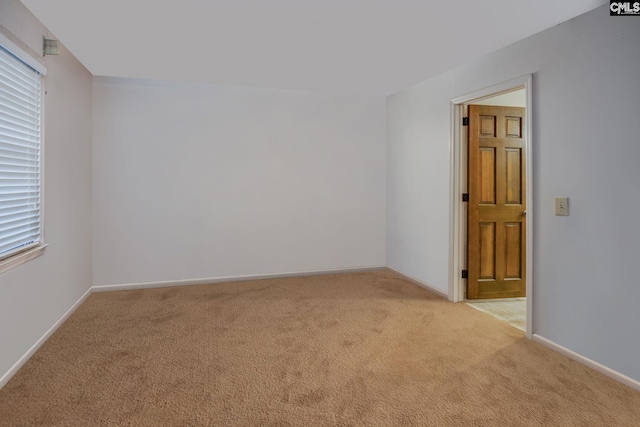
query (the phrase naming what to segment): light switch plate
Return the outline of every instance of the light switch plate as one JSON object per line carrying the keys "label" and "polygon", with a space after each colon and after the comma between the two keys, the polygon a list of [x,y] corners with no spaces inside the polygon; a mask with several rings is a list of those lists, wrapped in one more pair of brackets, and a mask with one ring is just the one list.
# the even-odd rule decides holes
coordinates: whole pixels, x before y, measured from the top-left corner
{"label": "light switch plate", "polygon": [[568,208],[568,198],[566,197],[556,197],[555,200],[555,215],[558,216],[567,216],[569,215]]}

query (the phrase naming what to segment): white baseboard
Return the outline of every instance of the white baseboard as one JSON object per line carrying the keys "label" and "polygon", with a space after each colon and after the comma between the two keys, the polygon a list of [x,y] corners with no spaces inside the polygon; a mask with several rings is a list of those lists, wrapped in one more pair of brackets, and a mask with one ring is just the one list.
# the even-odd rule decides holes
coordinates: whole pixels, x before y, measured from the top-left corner
{"label": "white baseboard", "polygon": [[92,292],[91,288],[86,291],[60,319],[39,339],[36,342],[9,370],[0,377],[0,389],[4,386],[33,355],[56,331],[75,311],[89,296]]}
{"label": "white baseboard", "polygon": [[361,267],[338,269],[317,270],[271,274],[232,276],[181,280],[135,283],[129,284],[101,285],[92,287],[92,292],[102,292],[167,287],[197,285],[256,280],[309,276],[366,272],[384,270],[386,266],[370,266],[368,267]]}
{"label": "white baseboard", "polygon": [[386,269],[400,276],[404,279],[413,283],[438,295],[448,300],[448,294],[432,286],[413,277],[405,274],[393,268],[387,266]]}
{"label": "white baseboard", "polygon": [[596,371],[636,390],[640,391],[640,382],[629,377],[577,353],[562,346],[539,335],[535,334],[533,336],[533,341],[537,342],[586,366]]}

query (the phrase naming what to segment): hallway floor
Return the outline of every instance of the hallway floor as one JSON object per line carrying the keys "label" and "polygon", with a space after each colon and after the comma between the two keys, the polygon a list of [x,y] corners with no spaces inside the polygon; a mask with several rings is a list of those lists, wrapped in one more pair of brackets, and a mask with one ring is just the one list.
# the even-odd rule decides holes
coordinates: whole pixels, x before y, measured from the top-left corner
{"label": "hallway floor", "polygon": [[467,304],[476,309],[489,314],[497,318],[505,321],[509,323],[513,326],[523,331],[526,331],[526,297],[520,298],[508,298],[502,299],[480,300],[467,301]]}

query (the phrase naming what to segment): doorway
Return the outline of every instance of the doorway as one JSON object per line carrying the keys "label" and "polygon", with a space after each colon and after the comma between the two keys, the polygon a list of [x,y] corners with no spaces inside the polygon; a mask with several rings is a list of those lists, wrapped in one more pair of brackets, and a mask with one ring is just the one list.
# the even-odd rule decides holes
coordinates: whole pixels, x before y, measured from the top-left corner
{"label": "doorway", "polygon": [[[450,269],[449,298],[454,302],[465,301],[471,298],[482,298],[484,308],[497,307],[499,312],[521,310],[516,316],[525,316],[516,323],[526,324],[526,333],[530,339],[533,333],[532,250],[533,221],[532,184],[533,160],[531,154],[531,89],[532,77],[529,75],[458,97],[451,101],[452,118],[451,131],[452,138],[451,151],[452,172],[451,183],[451,209],[453,221],[450,230]],[[470,157],[467,145],[469,126],[463,125],[463,117],[469,117],[469,105],[484,105],[518,107],[514,110],[488,109],[493,114],[483,114],[486,134],[500,126],[511,126],[511,134],[521,133],[522,145],[518,148],[512,148],[501,154],[501,158],[510,157],[512,176],[515,166],[521,165],[519,177],[522,189],[518,190],[515,184],[511,186],[513,199],[518,192],[523,197],[519,200],[510,200],[509,209],[513,211],[506,224],[509,236],[500,236],[502,243],[495,242],[497,225],[484,227],[485,236],[469,236],[468,218],[470,209],[468,201],[463,201],[463,194],[469,194],[467,166]],[[469,260],[467,250],[470,242],[474,245],[484,245],[485,253],[491,255],[485,261],[486,266],[496,266],[496,259],[491,259],[496,253],[496,244],[502,245],[498,252],[504,253],[504,245],[512,245],[508,259],[500,260],[501,265],[510,264],[507,273],[502,272],[501,283],[491,279],[496,272],[487,267],[479,277],[486,286],[486,292],[479,292],[476,285],[468,295],[468,279],[470,272],[466,271]],[[491,153],[497,153],[496,149],[485,147],[483,153],[489,169],[494,168]],[[489,196],[499,186],[506,191],[505,183],[489,182],[484,184]],[[517,111],[522,111],[522,127],[517,126]],[[522,291],[517,291],[516,276],[521,276]],[[489,107],[470,107],[478,120],[478,111]],[[500,111],[507,111],[506,118],[499,119]],[[478,272],[478,260],[471,260],[474,268]],[[479,253],[481,248],[477,246],[472,255]],[[514,249],[520,240],[519,253]],[[506,289],[507,293],[496,292],[500,289]],[[474,161],[478,164],[478,156],[476,152]],[[483,226],[493,221],[485,220]],[[520,149],[521,158],[516,157]],[[476,193],[481,188],[476,185]],[[494,122],[488,119],[495,116]],[[503,302],[508,304],[493,304]]]}

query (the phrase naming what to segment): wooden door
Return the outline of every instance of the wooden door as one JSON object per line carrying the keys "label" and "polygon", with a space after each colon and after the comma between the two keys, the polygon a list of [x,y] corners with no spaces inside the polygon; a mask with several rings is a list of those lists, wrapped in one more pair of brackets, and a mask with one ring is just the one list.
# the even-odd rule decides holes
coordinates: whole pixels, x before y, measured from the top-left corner
{"label": "wooden door", "polygon": [[525,123],[525,108],[469,105],[468,158],[468,185],[469,199],[468,204],[467,299],[480,299],[516,297],[525,297],[526,248],[525,239],[526,234],[525,149],[523,134]]}

